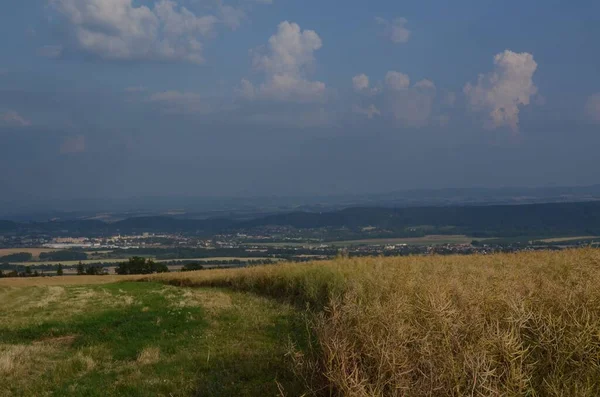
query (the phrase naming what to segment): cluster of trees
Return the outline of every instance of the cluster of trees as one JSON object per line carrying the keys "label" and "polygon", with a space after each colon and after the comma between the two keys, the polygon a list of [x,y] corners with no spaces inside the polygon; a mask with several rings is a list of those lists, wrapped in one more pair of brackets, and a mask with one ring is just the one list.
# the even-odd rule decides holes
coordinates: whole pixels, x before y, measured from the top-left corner
{"label": "cluster of trees", "polygon": [[69,261],[84,260],[88,259],[88,255],[85,252],[68,250],[60,250],[62,251],[47,252],[39,253],[40,260],[55,261]]}
{"label": "cluster of trees", "polygon": [[[42,252],[39,256],[40,260],[57,262],[58,261],[68,261],[85,260],[89,258],[86,253],[81,251],[61,250],[62,251],[46,252]],[[26,252],[19,252],[0,257],[0,263],[17,263],[28,262],[33,261],[33,254]]]}
{"label": "cluster of trees", "polygon": [[168,265],[187,265],[191,264],[212,265],[238,265],[243,266],[253,264],[251,265],[270,264],[277,263],[277,260],[269,259],[227,259],[223,260],[202,260],[201,262],[197,261],[189,260],[179,260],[165,261],[164,263]]}
{"label": "cluster of trees", "polygon": [[[13,270],[8,271],[0,269],[0,278],[19,277],[43,277],[51,275],[54,271],[56,269],[56,275],[61,276],[64,274],[64,269],[62,264],[59,264],[55,269],[54,265],[49,268],[49,266],[42,266],[41,270],[39,266],[21,266],[17,267]],[[4,265],[9,266],[8,263]],[[44,273],[48,271],[51,273]]]}
{"label": "cluster of trees", "polygon": [[[169,272],[167,264],[155,262],[151,259],[134,256],[127,261],[120,264],[114,271],[118,274],[147,274]],[[107,264],[97,263],[84,264],[80,261],[75,267],[77,275],[102,275],[107,274]],[[30,266],[23,266],[12,271],[4,271],[0,269],[0,278],[7,277],[31,277],[46,276],[47,274],[42,273]],[[64,268],[62,264],[56,265],[56,276],[60,276],[64,275]]]}
{"label": "cluster of trees", "polygon": [[193,262],[195,263],[188,263],[183,266],[181,270],[183,272],[189,271],[204,270],[204,266],[197,262]]}
{"label": "cluster of trees", "polygon": [[118,267],[115,270],[116,273],[121,275],[140,274],[165,273],[169,271],[167,265],[163,263],[159,263],[155,262],[152,259],[135,256],[130,258],[127,262],[120,263]]}
{"label": "cluster of trees", "polygon": [[44,276],[44,273],[40,274],[37,270],[32,270],[31,266],[26,266],[23,271],[13,270],[5,273],[4,271],[0,270],[0,278],[25,277],[37,277]]}
{"label": "cluster of trees", "polygon": [[[234,260],[220,260],[196,262],[185,262],[181,270],[182,272],[189,271],[202,270],[206,269],[206,266],[224,265],[235,266],[262,265],[269,264],[275,264],[279,261],[269,259],[251,260],[244,261],[246,260],[232,259]],[[172,261],[168,264],[176,265],[182,263],[182,261]]]}
{"label": "cluster of trees", "polygon": [[32,260],[34,256],[30,253],[25,252],[21,252],[19,253],[15,253],[3,256],[0,257],[0,262],[3,263],[11,263],[27,262]]}
{"label": "cluster of trees", "polygon": [[[106,273],[103,266],[102,265],[94,264],[83,265],[80,261],[76,267],[77,275],[102,275],[106,274]],[[57,275],[63,275],[61,274],[63,273],[59,274],[57,270]],[[62,265],[59,264],[60,269]]]}
{"label": "cluster of trees", "polygon": [[[137,255],[152,256],[160,260],[179,259],[190,259],[228,257],[246,257],[250,258],[255,257],[261,257],[266,254],[259,252],[249,252],[244,248],[224,248],[214,249],[177,247],[179,248],[141,248],[129,249],[126,251],[132,255]],[[118,254],[119,250],[115,250],[114,253]]]}

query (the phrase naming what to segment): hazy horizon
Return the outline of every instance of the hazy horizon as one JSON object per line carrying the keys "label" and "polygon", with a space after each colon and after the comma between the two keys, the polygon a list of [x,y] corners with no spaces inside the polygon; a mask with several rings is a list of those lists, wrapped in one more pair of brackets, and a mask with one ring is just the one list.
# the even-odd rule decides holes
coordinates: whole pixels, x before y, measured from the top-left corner
{"label": "hazy horizon", "polygon": [[337,209],[360,206],[376,207],[380,206],[403,207],[450,205],[471,205],[545,203],[555,202],[600,200],[600,184],[580,186],[507,186],[492,188],[482,186],[466,187],[415,189],[402,189],[391,191],[361,193],[282,196],[284,195],[228,196],[164,195],[121,197],[75,197],[59,199],[51,198],[30,198],[14,202],[0,199],[0,218],[11,219],[43,219],[53,213],[90,215],[104,212],[118,214],[132,213],[163,214],[173,210],[181,210],[188,214],[204,214],[224,212],[238,212],[257,213],[275,211],[289,212],[298,209],[306,209],[331,211]]}

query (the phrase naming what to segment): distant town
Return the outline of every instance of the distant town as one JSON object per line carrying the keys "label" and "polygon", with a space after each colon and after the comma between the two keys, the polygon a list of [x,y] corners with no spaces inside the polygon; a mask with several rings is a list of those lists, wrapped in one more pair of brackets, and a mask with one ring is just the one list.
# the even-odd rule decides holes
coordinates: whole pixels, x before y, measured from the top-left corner
{"label": "distant town", "polygon": [[[133,256],[147,258],[166,265],[169,271],[223,267],[239,267],[260,264],[273,264],[283,261],[293,261],[298,262],[330,259],[340,255],[350,257],[371,256],[441,255],[458,254],[465,255],[540,250],[555,250],[580,246],[600,244],[600,239],[593,236],[577,236],[536,240],[484,238],[479,239],[461,235],[425,235],[421,237],[409,237],[332,241],[309,237],[316,234],[316,230],[301,230],[280,226],[272,226],[242,233],[219,234],[209,237],[203,237],[182,233],[159,233],[119,234],[104,236],[54,236],[42,233],[23,234],[19,233],[0,235],[0,268],[4,275],[55,275],[59,266],[67,274],[81,273],[83,269],[97,268],[93,274],[114,274],[117,265]],[[377,228],[369,227],[370,232]]]}

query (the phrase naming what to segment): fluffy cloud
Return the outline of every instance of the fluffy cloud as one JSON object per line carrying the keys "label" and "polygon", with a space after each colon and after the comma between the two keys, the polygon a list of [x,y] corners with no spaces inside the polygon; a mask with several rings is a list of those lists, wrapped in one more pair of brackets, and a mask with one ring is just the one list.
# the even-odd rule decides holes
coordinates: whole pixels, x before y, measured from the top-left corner
{"label": "fluffy cloud", "polygon": [[352,82],[354,90],[362,94],[374,95],[380,93],[381,89],[380,83],[374,86],[371,86],[370,78],[365,74],[360,74],[352,78]]}
{"label": "fluffy cloud", "polygon": [[596,93],[588,98],[586,105],[586,112],[590,119],[595,122],[600,123],[600,93]]}
{"label": "fluffy cloud", "polygon": [[384,32],[391,41],[395,43],[405,43],[409,40],[411,33],[406,27],[407,19],[401,17],[393,20],[389,21],[383,18],[377,17],[376,22],[384,27]]}
{"label": "fluffy cloud", "polygon": [[[159,0],[151,7],[144,5],[135,6],[132,0],[51,0],[52,7],[67,20],[69,30],[72,35],[72,44],[78,49],[108,60],[147,60],[180,61],[199,63],[203,62],[202,47],[202,39],[211,35],[219,20],[215,15],[197,16],[186,8],[170,0]],[[239,25],[240,15],[230,8],[222,8],[223,22],[232,27]]]}
{"label": "fluffy cloud", "polygon": [[507,50],[494,56],[494,70],[487,74],[480,74],[476,84],[467,83],[463,89],[470,109],[475,112],[484,111],[488,113],[487,127],[492,128],[507,126],[518,133],[519,115],[519,107],[529,105],[532,97],[537,93],[537,88],[534,84],[532,78],[538,66],[532,55],[528,53],[517,53]]}
{"label": "fluffy cloud", "polygon": [[31,125],[31,122],[29,120],[22,116],[17,112],[13,110],[8,110],[0,113],[0,126],[9,126],[26,127]]}
{"label": "fluffy cloud", "polygon": [[407,89],[410,85],[410,79],[408,75],[399,72],[393,71],[389,71],[386,75],[385,80],[385,84],[387,88],[396,91],[401,91]]}
{"label": "fluffy cloud", "polygon": [[[428,124],[432,119],[433,106],[436,96],[436,86],[432,81],[425,79],[419,81],[411,86],[411,81],[409,76],[403,73],[396,71],[389,71],[386,75],[381,90],[371,91],[370,93],[376,94],[372,99],[376,100],[379,105],[371,104],[364,106],[353,105],[353,112],[359,114],[372,118],[375,116],[386,116],[392,118],[401,125],[411,127],[421,127]],[[359,91],[362,95],[369,91],[361,90]],[[355,88],[357,82],[353,80]]]}
{"label": "fluffy cloud", "polygon": [[259,98],[285,101],[304,102],[323,100],[326,88],[324,83],[317,81],[307,79],[315,62],[314,53],[322,47],[322,42],[317,33],[311,30],[302,30],[298,24],[285,21],[278,25],[278,32],[270,38],[266,49],[255,54],[253,62],[255,68],[265,74],[265,81],[257,86],[246,79],[242,80],[242,85],[238,92],[247,99]]}
{"label": "fluffy cloud", "polygon": [[430,89],[434,90],[436,89],[435,84],[431,81],[427,79],[423,79],[423,80],[418,81],[415,85],[416,88],[425,89]]}
{"label": "fluffy cloud", "polygon": [[407,75],[396,72],[389,72],[386,77],[386,108],[392,114],[395,119],[403,125],[414,127],[421,127],[428,124],[431,117],[434,100],[436,96],[436,88],[433,82],[425,79],[417,82],[411,87],[410,80]]}
{"label": "fluffy cloud", "polygon": [[357,91],[361,91],[365,90],[369,88],[369,78],[366,74],[361,74],[356,76],[352,79],[354,89]]}
{"label": "fluffy cloud", "polygon": [[60,153],[65,154],[80,153],[86,151],[86,146],[85,137],[82,135],[76,135],[78,136],[67,137],[63,142],[60,147]]}

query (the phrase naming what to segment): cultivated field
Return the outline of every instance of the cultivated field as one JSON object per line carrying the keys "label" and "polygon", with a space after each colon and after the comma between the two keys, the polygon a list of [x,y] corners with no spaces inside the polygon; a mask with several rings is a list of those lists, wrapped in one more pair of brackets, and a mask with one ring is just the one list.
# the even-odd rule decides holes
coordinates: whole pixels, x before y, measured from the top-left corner
{"label": "cultivated field", "polygon": [[106,284],[125,281],[134,281],[142,278],[142,276],[128,275],[111,275],[95,276],[81,275],[79,276],[69,275],[58,277],[40,277],[6,278],[0,278],[0,288],[26,287],[41,286],[39,287],[58,286]]}
{"label": "cultivated field", "polygon": [[573,241],[588,240],[600,239],[600,237],[598,236],[578,236],[574,237],[566,237],[550,238],[539,240],[541,241],[551,243],[556,243]]}
{"label": "cultivated field", "polygon": [[[432,245],[455,244],[467,244],[476,238],[463,235],[428,235],[423,237],[401,238],[391,238],[369,239],[351,240],[331,241],[320,243],[285,242],[281,243],[260,243],[260,245],[277,247],[286,246],[318,246],[322,244],[337,246],[364,245],[379,245],[398,244],[421,245]],[[251,243],[250,245],[254,245],[257,243]]]}
{"label": "cultivated field", "polygon": [[53,252],[57,251],[56,249],[48,248],[0,248],[0,257],[17,253],[31,253],[34,259],[39,259],[39,255],[42,253]]}
{"label": "cultivated field", "polygon": [[349,240],[345,241],[339,241],[328,243],[337,246],[362,245],[380,245],[397,244],[420,245],[433,245],[456,244],[469,244],[474,238],[463,235],[426,235],[428,236],[409,238],[396,238],[374,239]]}
{"label": "cultivated field", "polygon": [[320,347],[312,356],[295,355],[298,368],[304,368],[311,389],[347,396],[596,396],[600,395],[600,251],[592,249],[479,256],[467,256],[339,259],[334,261],[179,274],[156,275],[149,279],[183,286],[216,287],[252,292],[297,304],[300,309],[309,305],[314,314],[310,325]]}
{"label": "cultivated field", "polygon": [[285,264],[238,269],[152,275],[104,285],[74,286],[70,282],[123,281],[104,276],[37,279],[42,283],[65,279],[65,285],[14,287],[9,280],[2,280],[0,291],[0,395],[177,395],[402,396],[600,396],[600,250],[588,249],[491,255],[340,259],[303,264]]}

